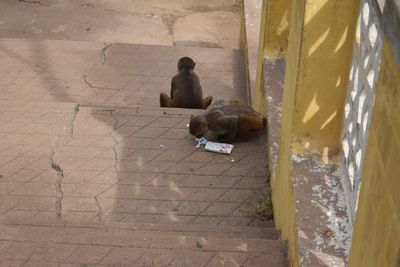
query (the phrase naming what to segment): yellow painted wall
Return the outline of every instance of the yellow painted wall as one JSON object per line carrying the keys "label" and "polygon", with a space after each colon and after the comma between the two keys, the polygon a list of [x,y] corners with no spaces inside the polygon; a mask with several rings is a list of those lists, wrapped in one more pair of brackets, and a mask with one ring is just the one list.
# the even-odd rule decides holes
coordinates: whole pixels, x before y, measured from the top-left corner
{"label": "yellow painted wall", "polygon": [[294,0],[292,8],[291,27],[289,38],[289,42],[287,58],[284,90],[281,126],[281,132],[279,148],[278,163],[276,174],[271,181],[275,222],[276,226],[281,232],[281,238],[288,240],[288,253],[291,266],[299,266],[297,235],[297,231],[294,206],[293,183],[291,172],[291,145],[293,126],[293,119],[295,107],[296,84],[299,68],[299,58],[301,47],[302,22],[304,17],[305,1],[300,1]]}
{"label": "yellow painted wall", "polygon": [[269,59],[278,58],[285,58],[288,45],[289,28],[290,18],[290,13],[292,2],[292,0],[266,0],[263,1],[265,16],[264,15],[265,20],[264,35],[263,35],[265,46],[263,47],[263,51],[264,57]]}
{"label": "yellow painted wall", "polygon": [[239,45],[243,51],[246,70],[245,69],[246,81],[246,93],[247,103],[251,103],[250,91],[251,91],[250,85],[249,66],[248,50],[247,37],[245,21],[245,16],[244,3],[245,2],[241,1],[241,7],[240,5],[241,10],[240,27],[240,36],[239,40],[240,44]]}
{"label": "yellow painted wall", "polygon": [[396,65],[391,47],[385,41],[382,52],[382,59],[380,75],[376,90],[376,95],[364,165],[358,210],[356,216],[350,259],[350,267],[375,267],[379,266],[392,267],[400,267],[400,147],[400,66]]}
{"label": "yellow painted wall", "polygon": [[307,153],[314,152],[319,153],[320,157],[328,150],[331,156],[337,155],[340,147],[340,132],[342,128],[342,123],[345,95],[347,88],[349,70],[350,70],[357,14],[359,7],[359,1],[331,0],[292,0],[289,40],[286,67],[278,161],[277,171],[271,182],[273,196],[274,214],[276,226],[281,230],[282,238],[288,239],[289,249],[289,258],[292,266],[299,266],[299,259],[297,243],[297,231],[294,207],[291,155],[297,153]]}
{"label": "yellow painted wall", "polygon": [[266,116],[266,98],[263,75],[263,59],[272,60],[280,58],[285,58],[288,44],[289,28],[291,4],[292,0],[264,0],[262,4],[262,9],[260,35],[257,68],[254,96],[252,100],[253,106],[257,111]]}
{"label": "yellow painted wall", "polygon": [[359,7],[359,1],[350,1],[338,0],[334,1],[320,0],[308,0],[303,22],[304,26],[301,37],[302,41],[299,59],[299,72],[297,77],[296,110],[294,117],[294,135],[305,145],[311,149],[315,149],[321,152],[328,150],[329,155],[337,155],[340,150],[340,135],[342,127],[344,103],[352,57],[353,45],[357,14]]}

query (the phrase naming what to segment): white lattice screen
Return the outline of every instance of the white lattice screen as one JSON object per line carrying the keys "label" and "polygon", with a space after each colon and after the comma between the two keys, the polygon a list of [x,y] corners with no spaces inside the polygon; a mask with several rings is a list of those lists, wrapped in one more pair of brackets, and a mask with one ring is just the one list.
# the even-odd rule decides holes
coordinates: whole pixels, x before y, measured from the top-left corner
{"label": "white lattice screen", "polygon": [[353,55],[352,66],[350,72],[348,89],[346,99],[345,110],[344,127],[342,137],[342,145],[345,189],[349,197],[351,211],[353,219],[357,206],[358,194],[361,182],[360,179],[367,141],[369,127],[375,95],[375,84],[379,73],[380,59],[380,53],[382,44],[381,15],[379,8],[374,0],[362,0],[360,10],[357,27],[356,38],[353,50]]}

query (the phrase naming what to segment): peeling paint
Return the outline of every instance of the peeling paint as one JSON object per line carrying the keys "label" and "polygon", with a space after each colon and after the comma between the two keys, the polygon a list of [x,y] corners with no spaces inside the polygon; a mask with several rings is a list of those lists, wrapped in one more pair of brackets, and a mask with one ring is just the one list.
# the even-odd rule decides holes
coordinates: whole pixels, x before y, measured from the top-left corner
{"label": "peeling paint", "polygon": [[[318,257],[322,255],[328,255],[325,251],[327,247],[331,247],[336,251],[334,255],[330,255],[331,266],[344,266],[348,258],[351,243],[352,227],[348,214],[347,204],[341,182],[339,174],[337,170],[337,166],[322,163],[318,160],[306,155],[301,155],[297,154],[292,156],[292,160],[298,164],[302,164],[302,168],[307,168],[313,175],[313,180],[304,183],[298,181],[305,181],[308,179],[304,174],[296,178],[299,185],[303,187],[300,191],[310,186],[312,191],[312,198],[311,200],[312,206],[320,210],[323,215],[319,216],[318,229],[314,229],[311,239],[313,244],[313,256]],[[328,228],[331,233],[330,236],[324,235]],[[336,255],[344,255],[340,261]],[[296,201],[296,206],[301,205],[301,202]],[[311,255],[307,253],[302,257],[308,257]],[[321,179],[314,179],[321,176]],[[326,258],[320,260],[329,260],[324,256]],[[307,251],[310,248],[306,246]]]}

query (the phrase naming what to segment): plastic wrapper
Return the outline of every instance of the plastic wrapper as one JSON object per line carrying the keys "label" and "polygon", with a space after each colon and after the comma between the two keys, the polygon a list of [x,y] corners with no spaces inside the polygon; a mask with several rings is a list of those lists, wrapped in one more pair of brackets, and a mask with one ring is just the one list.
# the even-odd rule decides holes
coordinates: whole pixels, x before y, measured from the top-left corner
{"label": "plastic wrapper", "polygon": [[218,153],[225,154],[231,154],[232,151],[234,147],[235,146],[231,144],[221,143],[211,142],[209,141],[206,143],[205,150]]}

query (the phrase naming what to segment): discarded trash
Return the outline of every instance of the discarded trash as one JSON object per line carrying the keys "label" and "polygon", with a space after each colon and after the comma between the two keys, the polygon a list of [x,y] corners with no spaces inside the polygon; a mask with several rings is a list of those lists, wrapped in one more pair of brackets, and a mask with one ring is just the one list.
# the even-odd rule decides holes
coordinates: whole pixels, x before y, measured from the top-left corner
{"label": "discarded trash", "polygon": [[203,137],[199,138],[194,139],[197,141],[197,145],[196,143],[195,148],[201,148],[202,145],[207,145],[205,144],[209,141],[205,138]]}
{"label": "discarded trash", "polygon": [[[201,148],[204,144],[205,146],[205,150],[209,151],[214,152],[225,154],[230,154],[232,150],[234,147],[234,145],[229,144],[212,142],[208,141],[205,137],[200,137],[202,138],[196,138],[197,143],[195,146],[195,148]],[[228,160],[232,162],[236,162],[235,161],[234,159],[226,158],[226,160]]]}
{"label": "discarded trash", "polygon": [[235,146],[231,144],[219,143],[211,142],[207,142],[205,148],[208,151],[220,153],[225,154],[230,154],[232,150],[234,147]]}
{"label": "discarded trash", "polygon": [[189,124],[186,124],[186,127],[189,128]]}
{"label": "discarded trash", "polygon": [[165,149],[168,147],[164,146],[166,145],[160,144],[160,148],[161,147]]}
{"label": "discarded trash", "polygon": [[227,157],[225,158],[227,161],[234,162],[235,162],[235,160]]}

